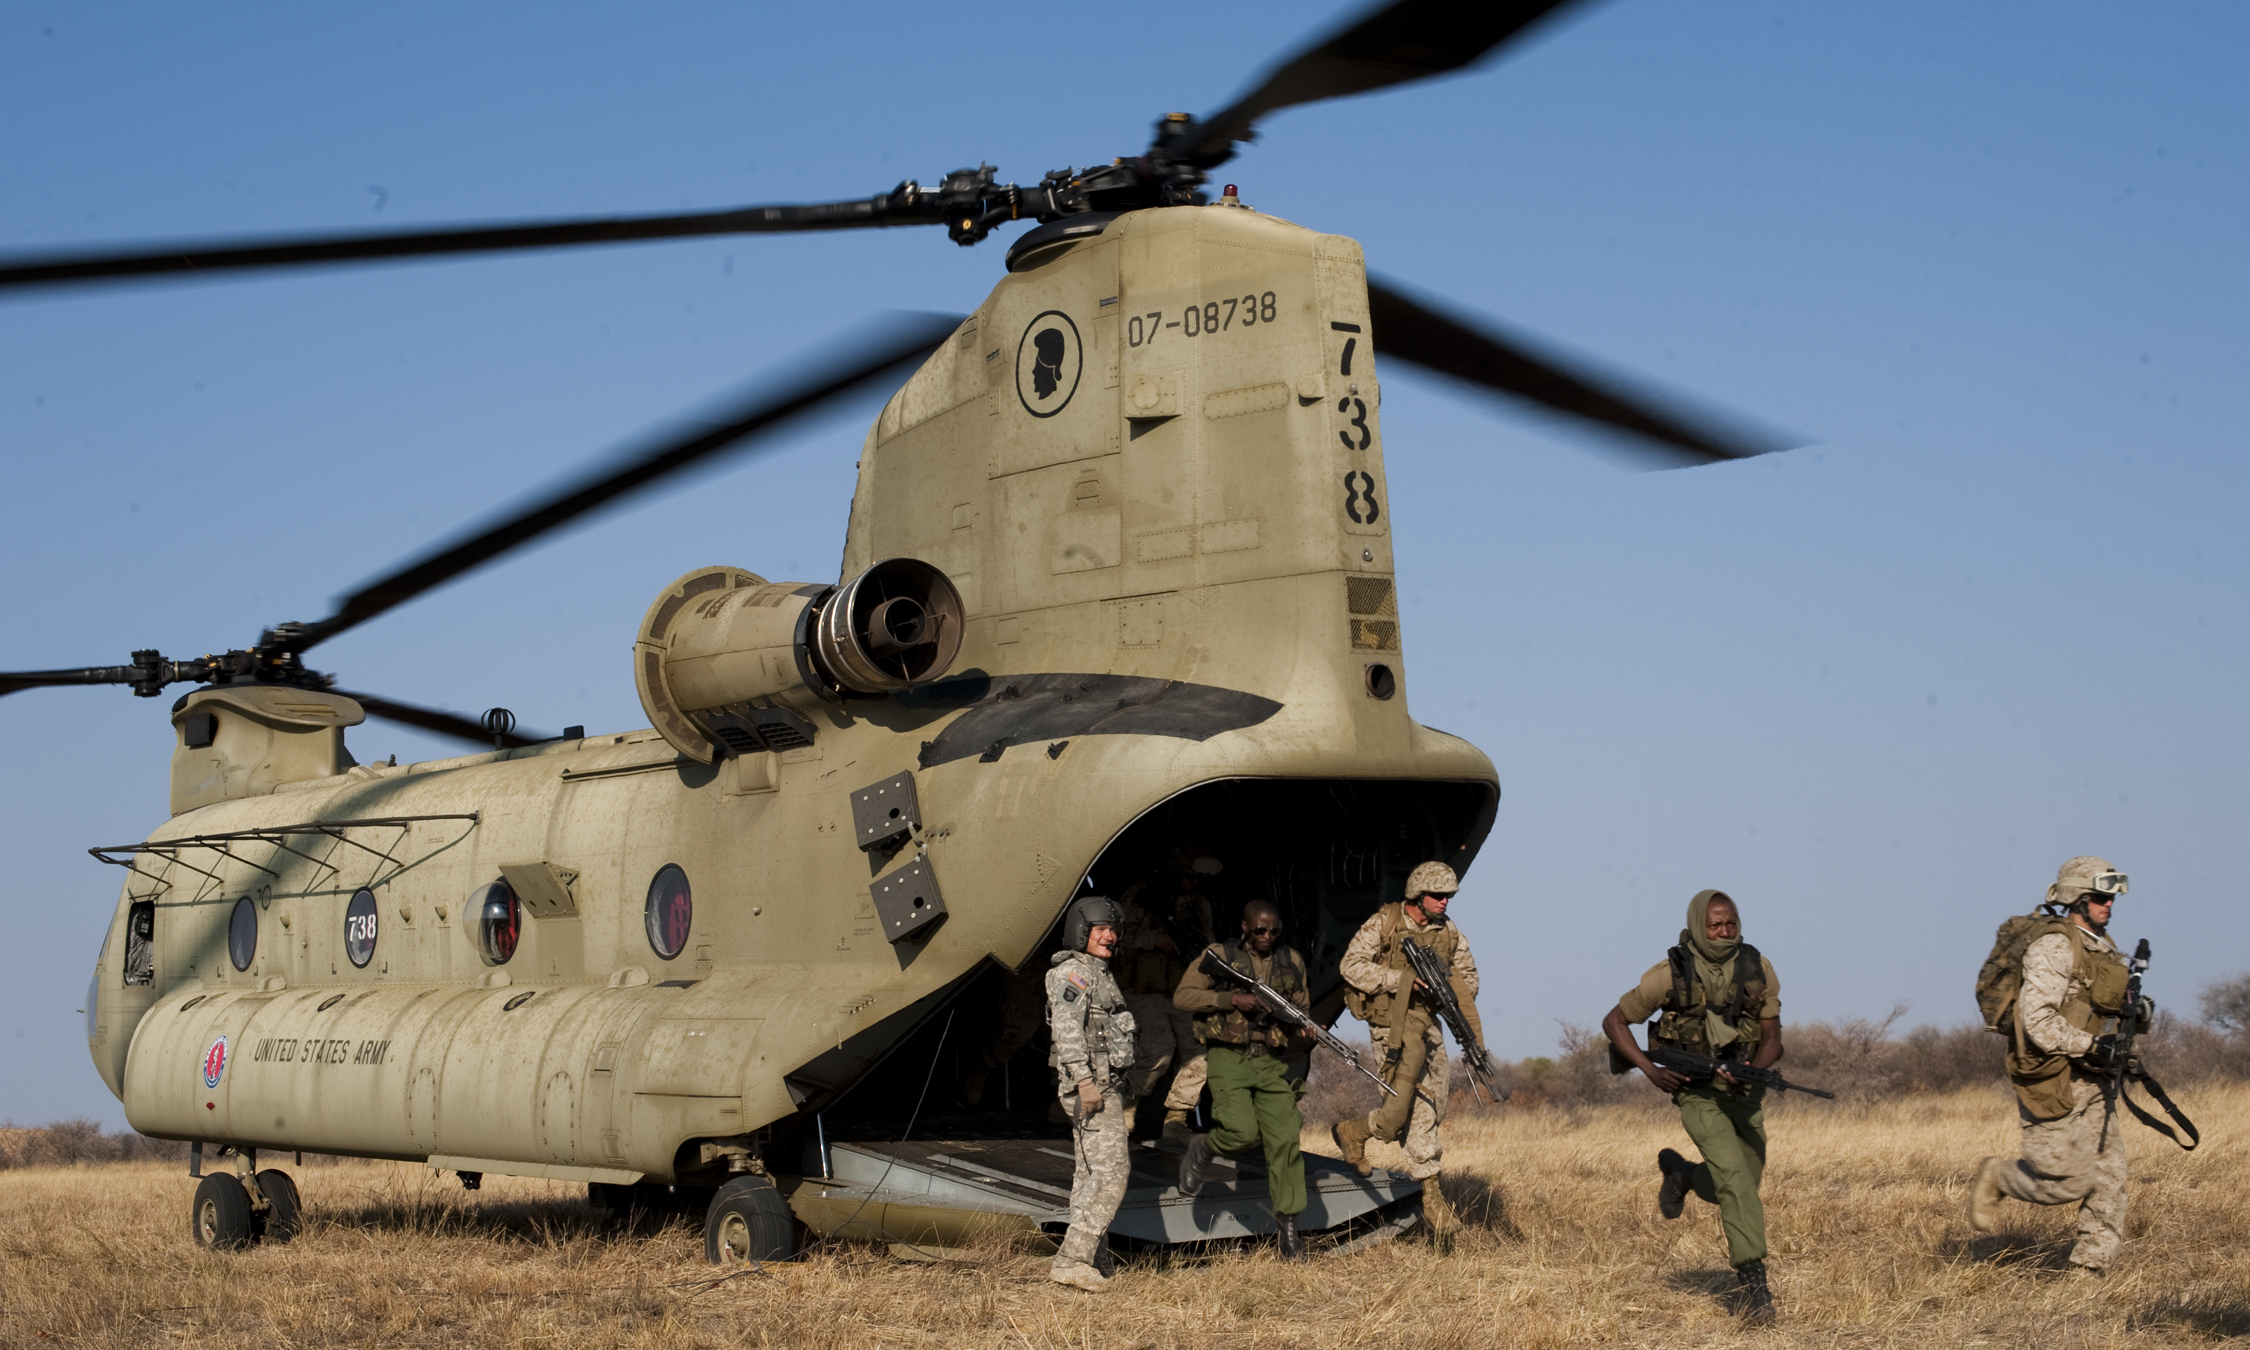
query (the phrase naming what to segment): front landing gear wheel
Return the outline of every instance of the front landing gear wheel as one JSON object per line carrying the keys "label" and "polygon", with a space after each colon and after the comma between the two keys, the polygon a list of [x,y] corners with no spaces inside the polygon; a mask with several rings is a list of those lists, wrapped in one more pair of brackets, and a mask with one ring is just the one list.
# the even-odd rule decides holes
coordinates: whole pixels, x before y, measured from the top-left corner
{"label": "front landing gear wheel", "polygon": [[197,1244],[210,1250],[231,1251],[243,1249],[253,1241],[252,1212],[247,1192],[234,1175],[214,1173],[203,1178],[196,1191],[191,1210],[191,1232]]}
{"label": "front landing gear wheel", "polygon": [[258,1187],[268,1203],[268,1210],[257,1220],[258,1240],[282,1243],[291,1241],[302,1229],[302,1207],[299,1193],[290,1175],[277,1169],[267,1169],[256,1173]]}
{"label": "front landing gear wheel", "polygon": [[796,1252],[792,1213],[771,1180],[757,1176],[743,1176],[726,1183],[712,1199],[706,1218],[706,1256],[710,1264],[727,1266],[792,1260]]}

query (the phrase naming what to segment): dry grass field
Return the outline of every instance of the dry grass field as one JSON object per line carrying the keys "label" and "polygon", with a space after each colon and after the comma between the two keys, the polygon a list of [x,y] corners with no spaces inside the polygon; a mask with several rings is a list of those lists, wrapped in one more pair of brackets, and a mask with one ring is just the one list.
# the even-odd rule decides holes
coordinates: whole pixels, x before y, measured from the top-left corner
{"label": "dry grass field", "polygon": [[1667,1224],[1654,1213],[1655,1150],[1685,1143],[1668,1111],[1634,1108],[1501,1110],[1458,1119],[1448,1157],[1471,1228],[1447,1260],[1415,1241],[1287,1267],[1262,1250],[1127,1267],[1106,1295],[1091,1297],[1046,1283],[1042,1258],[997,1248],[947,1263],[904,1263],[871,1246],[833,1246],[798,1263],[722,1279],[701,1261],[701,1230],[683,1223],[617,1232],[563,1184],[493,1178],[476,1194],[414,1166],[357,1163],[300,1169],[309,1227],[296,1243],[227,1257],[200,1252],[188,1239],[189,1180],[177,1169],[139,1164],[0,1172],[0,1345],[631,1346],[1352,1347],[1760,1344],[2010,1346],[2199,1345],[2250,1336],[2250,1088],[2229,1086],[2179,1094],[2208,1141],[2194,1156],[2133,1125],[2132,1240],[2121,1266],[2103,1283],[2059,1278],[2072,1220],[2066,1212],[2009,1205],[2003,1232],[1973,1241],[1962,1217],[1964,1184],[1978,1155],[2009,1149],[2015,1132],[2007,1102],[1996,1090],[1910,1097],[1865,1108],[1789,1100],[1770,1113],[1774,1140],[1766,1187],[1782,1322],[1772,1331],[1740,1330],[1715,1297],[1726,1273],[1714,1211],[1691,1199],[1687,1217]]}

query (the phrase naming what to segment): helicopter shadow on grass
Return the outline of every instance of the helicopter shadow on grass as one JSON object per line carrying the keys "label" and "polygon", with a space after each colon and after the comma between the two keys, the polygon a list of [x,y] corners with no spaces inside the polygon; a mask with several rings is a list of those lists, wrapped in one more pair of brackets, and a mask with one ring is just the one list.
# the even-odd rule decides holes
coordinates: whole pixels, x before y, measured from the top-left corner
{"label": "helicopter shadow on grass", "polygon": [[322,1216],[326,1223],[351,1231],[527,1243],[544,1246],[648,1238],[674,1226],[701,1226],[704,1195],[676,1203],[634,1204],[623,1210],[604,1209],[579,1196],[536,1199],[489,1199],[412,1187],[360,1204],[330,1210]]}

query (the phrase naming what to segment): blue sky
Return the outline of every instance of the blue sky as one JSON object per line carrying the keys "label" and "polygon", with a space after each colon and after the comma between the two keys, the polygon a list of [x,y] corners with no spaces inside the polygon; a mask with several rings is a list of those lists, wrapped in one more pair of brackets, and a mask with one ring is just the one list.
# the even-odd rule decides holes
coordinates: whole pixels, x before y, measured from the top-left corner
{"label": "blue sky", "polygon": [[[2250,17],[2240,6],[1595,4],[1459,79],[1278,115],[1226,176],[1261,210],[1361,239],[1376,272],[1806,438],[1807,449],[1720,469],[1632,474],[1552,422],[1395,371],[1384,411],[1414,713],[1491,753],[1507,796],[1458,910],[1491,978],[1484,1019],[1501,1054],[1548,1050],[1560,1020],[1591,1024],[1670,940],[1695,889],[1728,888],[1782,975],[1787,1020],[1910,1011],[1908,1021],[1965,1021],[1974,971],[2001,916],[2029,906],[2065,856],[2101,852],[2135,878],[2117,927],[2156,945],[2150,991],[2184,1009],[2202,982],[2250,968],[2250,933],[2225,841],[2244,817],[2246,313],[2250,115],[2238,78]],[[1092,6],[386,6],[378,10],[22,3],[0,17],[0,251],[21,254],[118,242],[859,196],[986,159],[1014,179],[1138,150],[1159,113],[1209,110],[1347,6],[1241,2],[1198,7],[1190,31]],[[184,654],[244,643],[609,448],[699,408],[888,307],[965,311],[998,277],[1004,240],[961,251],[926,229],[827,237],[725,240],[69,293],[0,302],[0,481],[8,501],[0,669],[115,662],[142,645]],[[536,727],[642,725],[623,655],[650,595],[688,567],[730,561],[776,577],[833,578],[867,406],[806,431],[786,450],[635,503],[322,648],[350,685],[470,711],[504,702]],[[117,884],[83,849],[140,837],[164,818],[168,703],[107,691],[41,691],[0,700],[15,976],[0,991],[0,1040],[15,1067],[0,1115],[121,1117],[85,1058],[76,1010]],[[353,736],[362,757],[449,754],[452,746],[378,724]]]}

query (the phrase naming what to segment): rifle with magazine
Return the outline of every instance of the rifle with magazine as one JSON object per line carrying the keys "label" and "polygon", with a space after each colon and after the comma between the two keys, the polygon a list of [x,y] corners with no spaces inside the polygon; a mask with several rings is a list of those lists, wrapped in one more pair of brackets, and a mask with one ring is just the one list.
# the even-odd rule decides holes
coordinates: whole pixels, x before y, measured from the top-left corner
{"label": "rifle with magazine", "polygon": [[1206,949],[1201,958],[1203,969],[1214,978],[1240,985],[1266,1007],[1272,1015],[1295,1027],[1299,1033],[1327,1048],[1345,1063],[1366,1076],[1387,1094],[1396,1096],[1396,1090],[1362,1065],[1355,1050],[1312,1018],[1308,1012],[1277,990],[1228,962],[1216,950]]}
{"label": "rifle with magazine", "polygon": [[1401,944],[1415,978],[1454,1038],[1470,1071],[1472,1088],[1496,1103],[1508,1094],[1492,1086],[1492,1065],[1488,1055],[1470,1026],[1451,984],[1451,973],[1445,962],[1433,951],[1407,937]]}
{"label": "rifle with magazine", "polygon": [[1789,1082],[1774,1070],[1754,1067],[1744,1062],[1718,1059],[1671,1047],[1653,1046],[1646,1052],[1657,1065],[1695,1080],[1712,1079],[1723,1067],[1728,1077],[1739,1083],[1782,1091],[1793,1090],[1833,1101],[1836,1094]]}
{"label": "rifle with magazine", "polygon": [[[2144,1019],[2153,1016],[2145,1007],[2140,985],[2150,957],[2150,944],[2144,937],[2138,943],[2128,967],[2129,979],[2114,1033],[2096,1040],[2097,1055],[2089,1057],[2105,1074],[2104,1092],[2110,1107],[2104,1118],[2096,1153],[2106,1152],[2106,1139],[2119,1101],[2146,1125],[2166,1135],[2185,1150],[2192,1151],[2200,1141],[2199,1132],[2134,1056],[2134,1045]],[[2129,1079],[2141,1081],[2187,1136],[2186,1140],[2134,1103],[2126,1092]]]}

